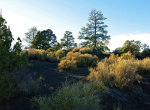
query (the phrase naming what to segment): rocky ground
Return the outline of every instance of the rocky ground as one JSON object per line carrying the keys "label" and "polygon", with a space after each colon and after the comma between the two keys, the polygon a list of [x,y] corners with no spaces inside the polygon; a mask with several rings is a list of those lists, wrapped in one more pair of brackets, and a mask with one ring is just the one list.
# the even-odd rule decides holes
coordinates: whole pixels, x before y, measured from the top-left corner
{"label": "rocky ground", "polygon": [[[34,108],[32,107],[31,98],[35,96],[39,96],[49,95],[53,93],[60,87],[65,83],[73,83],[80,80],[84,80],[85,78],[89,73],[88,68],[79,68],[75,70],[62,72],[59,72],[58,69],[57,63],[53,63],[37,61],[30,61],[31,65],[28,67],[24,69],[17,71],[16,74],[20,74],[20,79],[18,79],[18,83],[32,77],[33,80],[41,78],[42,80],[41,84],[42,84],[40,89],[38,90],[36,94],[31,94],[33,93],[27,94],[19,94],[11,99],[11,110],[37,110],[37,108]],[[136,88],[132,90],[126,91],[120,91],[111,88],[109,91],[112,92],[108,95],[110,95],[110,97],[105,97],[108,103],[107,104],[105,100],[104,104],[106,104],[106,106],[112,105],[110,104],[114,101],[120,101],[121,109],[126,110],[150,110],[150,74],[148,75],[144,75],[140,82],[138,83]],[[111,99],[107,99],[110,98],[111,97]]]}

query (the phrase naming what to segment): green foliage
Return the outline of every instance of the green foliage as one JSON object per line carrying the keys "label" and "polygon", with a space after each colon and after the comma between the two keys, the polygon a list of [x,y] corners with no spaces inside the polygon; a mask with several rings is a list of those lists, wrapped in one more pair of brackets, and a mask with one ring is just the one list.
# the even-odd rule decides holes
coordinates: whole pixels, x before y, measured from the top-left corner
{"label": "green foliage", "polygon": [[34,39],[38,31],[36,27],[34,25],[32,28],[28,30],[29,31],[25,33],[25,39],[24,40],[28,43],[28,47],[30,47],[32,42],[33,42]]}
{"label": "green foliage", "polygon": [[141,53],[141,55],[143,58],[150,57],[150,49],[148,48],[146,49],[144,49]]}
{"label": "green foliage", "polygon": [[0,75],[0,105],[2,103],[3,99],[9,99],[13,94],[14,83],[11,81],[10,82],[10,78],[7,76],[6,75],[6,74],[1,72]]}
{"label": "green foliage", "polygon": [[25,54],[22,55],[20,52],[21,52],[21,41],[19,37],[18,39],[18,43],[17,41],[12,50],[11,48],[11,44],[13,40],[13,37],[10,30],[11,29],[6,26],[6,22],[5,19],[2,18],[2,16],[0,16],[0,104],[3,99],[8,99],[12,96],[13,92],[14,82],[12,82],[11,77],[7,73],[19,68],[26,65],[27,63],[27,55]]}
{"label": "green foliage", "polygon": [[126,40],[122,48],[121,47],[121,51],[125,53],[129,51],[134,55],[135,55],[139,54],[141,49],[142,45],[140,41],[136,41],[132,40],[131,41],[127,40],[127,42]]}
{"label": "green foliage", "polygon": [[62,88],[58,91],[55,93],[57,94],[52,97],[44,97],[34,98],[33,100],[39,105],[40,109],[41,110],[99,110],[101,109],[99,105],[100,100],[96,94],[97,91],[99,90],[103,91],[105,88],[106,87],[102,84],[92,83],[94,82],[87,83],[79,82],[69,86],[71,85],[67,85]]}
{"label": "green foliage", "polygon": [[35,37],[32,42],[31,48],[41,49],[48,50],[46,49],[51,48],[57,45],[58,43],[56,39],[56,37],[52,30],[50,29],[46,29],[48,30],[44,30],[40,32],[41,31],[38,31],[36,36]]}
{"label": "green foliage", "polygon": [[80,44],[83,47],[87,46],[89,47],[93,47],[94,49],[101,48],[103,50],[108,49],[107,45],[108,43],[108,39],[109,41],[110,36],[107,35],[107,32],[105,28],[108,26],[104,24],[104,20],[106,19],[100,11],[92,10],[89,15],[89,20],[88,18],[89,24],[88,22],[87,26],[82,28],[80,33],[79,34],[81,35],[77,38],[85,40]]}
{"label": "green foliage", "polygon": [[76,43],[74,42],[74,38],[72,34],[72,32],[68,31],[66,31],[63,38],[61,40],[62,49],[63,48],[67,49],[65,48],[71,48],[76,46]]}
{"label": "green foliage", "polygon": [[13,48],[13,51],[17,53],[19,53],[23,50],[21,49],[22,47],[22,43],[21,45],[22,42],[20,38],[18,36],[18,40],[17,38],[18,42],[16,42],[16,43]]}
{"label": "green foliage", "polygon": [[10,77],[6,76],[6,72],[8,72],[10,64],[10,51],[11,43],[13,40],[13,38],[11,32],[9,28],[7,28],[5,19],[2,18],[2,16],[0,16],[0,104],[2,100],[5,99],[9,99],[12,93],[11,88],[12,90],[12,84],[13,83],[9,82],[9,78]]}

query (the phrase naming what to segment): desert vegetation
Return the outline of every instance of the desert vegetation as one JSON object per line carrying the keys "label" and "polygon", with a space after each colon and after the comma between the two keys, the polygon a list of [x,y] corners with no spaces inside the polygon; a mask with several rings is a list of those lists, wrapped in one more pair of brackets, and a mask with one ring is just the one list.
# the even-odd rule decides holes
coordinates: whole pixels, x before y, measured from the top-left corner
{"label": "desert vegetation", "polygon": [[9,27],[7,26],[6,21],[0,13],[0,110],[20,110],[20,108],[32,110],[124,110],[131,109],[136,110],[137,107],[146,105],[146,110],[149,110],[150,96],[149,90],[150,82],[150,51],[149,46],[140,42],[141,41],[129,40],[125,41],[122,47],[117,47],[114,51],[110,52],[108,45],[110,38],[106,29],[107,25],[103,24],[106,19],[100,11],[92,10],[89,15],[88,23],[85,27],[81,28],[78,38],[82,42],[76,43],[72,31],[65,31],[64,36],[60,40],[60,42],[57,41],[57,37],[51,29],[39,30],[34,26],[25,33],[25,39],[27,46],[23,49],[22,40],[18,37],[16,43],[12,44],[14,38]]}

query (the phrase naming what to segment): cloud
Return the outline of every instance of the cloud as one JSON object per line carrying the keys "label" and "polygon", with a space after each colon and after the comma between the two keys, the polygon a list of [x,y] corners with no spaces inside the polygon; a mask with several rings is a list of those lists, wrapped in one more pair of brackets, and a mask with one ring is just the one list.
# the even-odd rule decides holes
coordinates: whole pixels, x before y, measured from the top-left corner
{"label": "cloud", "polygon": [[140,34],[131,34],[117,35],[111,36],[111,39],[109,45],[110,50],[113,51],[115,48],[123,46],[124,42],[127,40],[137,40],[141,41],[141,42],[146,44],[149,45],[150,45],[150,33],[142,33]]}

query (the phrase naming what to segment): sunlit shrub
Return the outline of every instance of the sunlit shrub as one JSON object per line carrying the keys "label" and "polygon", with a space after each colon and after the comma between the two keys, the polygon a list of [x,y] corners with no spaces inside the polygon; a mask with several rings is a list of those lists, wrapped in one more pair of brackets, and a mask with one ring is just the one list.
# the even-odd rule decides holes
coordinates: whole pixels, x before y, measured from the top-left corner
{"label": "sunlit shrub", "polygon": [[77,63],[78,67],[92,66],[96,66],[96,65],[98,61],[98,57],[97,56],[93,56],[89,54],[79,54],[81,55],[77,56]]}
{"label": "sunlit shrub", "polygon": [[51,51],[47,50],[47,51],[40,49],[36,49],[30,48],[32,49],[25,50],[21,53],[23,53],[27,52],[28,54],[29,59],[34,60],[46,61],[53,62],[57,61],[57,59],[55,53]]}
{"label": "sunlit shrub", "polygon": [[98,85],[95,83],[87,83],[79,82],[70,86],[70,85],[65,86],[58,91],[57,91],[55,96],[51,97],[44,97],[34,98],[33,100],[39,105],[40,109],[41,110],[100,110],[100,103],[99,105],[100,99],[97,97],[96,92],[98,90],[104,90],[104,88],[105,88],[103,84],[99,85]]}
{"label": "sunlit shrub", "polygon": [[30,48],[32,49],[24,50],[23,53],[26,52],[28,52],[28,55],[29,59],[33,59],[44,60],[45,57],[46,59],[46,51],[41,49],[36,49]]}
{"label": "sunlit shrub", "polygon": [[55,54],[58,60],[61,60],[61,58],[65,57],[65,51],[64,51],[60,49],[61,50],[56,51]]}
{"label": "sunlit shrub", "polygon": [[85,48],[80,48],[79,52],[82,54],[88,53],[86,54],[92,54],[93,53],[93,49],[92,48],[84,47]]}
{"label": "sunlit shrub", "polygon": [[145,58],[145,59],[137,61],[138,67],[138,73],[141,74],[150,74],[150,58]]}
{"label": "sunlit shrub", "polygon": [[75,52],[73,53],[78,52],[79,52],[80,48],[77,47],[73,49],[72,52]]}
{"label": "sunlit shrub", "polygon": [[128,53],[123,53],[120,57],[121,59],[130,60],[135,60],[134,54],[133,56],[131,52],[126,52]]}
{"label": "sunlit shrub", "polygon": [[[96,65],[98,61],[98,57],[97,56],[93,56],[90,54],[82,54],[78,52],[72,53],[74,52],[68,52],[67,56],[63,58],[58,66],[59,66],[59,68],[63,69],[64,68],[66,70],[75,69],[77,67],[81,67],[92,66],[96,66]],[[76,66],[71,66],[74,65]]]}
{"label": "sunlit shrub", "polygon": [[113,55],[109,59],[105,59],[104,61],[98,63],[97,67],[95,68],[90,68],[90,73],[87,78],[89,80],[93,80],[102,81],[106,84],[110,86],[115,87],[113,86],[120,88],[132,86],[134,81],[138,80],[137,73],[137,67],[136,60],[127,59],[126,56],[124,59],[122,58],[117,57]]}
{"label": "sunlit shrub", "polygon": [[64,59],[63,61],[62,59],[58,65],[60,70],[67,70],[76,69],[77,67],[77,62],[74,60],[70,60]]}

